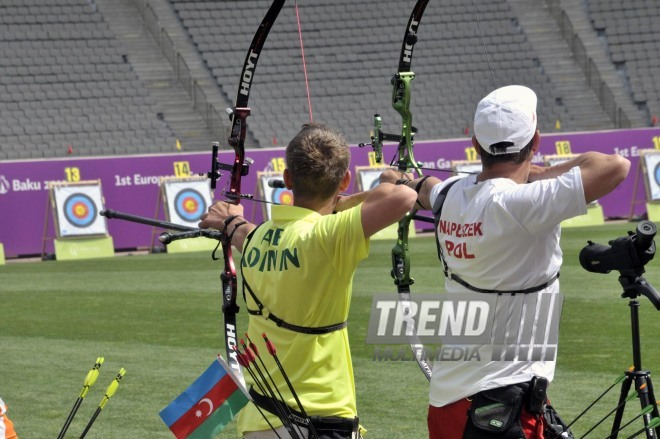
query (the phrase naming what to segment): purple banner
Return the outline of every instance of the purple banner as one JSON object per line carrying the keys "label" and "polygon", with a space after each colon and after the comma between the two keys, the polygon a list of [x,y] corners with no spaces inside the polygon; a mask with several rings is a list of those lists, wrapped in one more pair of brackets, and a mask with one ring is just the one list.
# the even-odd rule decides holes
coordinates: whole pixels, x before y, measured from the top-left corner
{"label": "purple banner", "polygon": [[[53,251],[52,239],[54,235],[53,212],[49,204],[48,181],[79,181],[100,180],[105,201],[105,208],[161,220],[165,219],[159,186],[159,177],[205,173],[210,170],[210,152],[114,157],[80,158],[72,157],[48,160],[8,161],[0,163],[0,240],[4,245],[6,258],[42,254],[42,247],[48,254]],[[555,134],[542,136],[541,150],[535,161],[542,161],[541,154],[578,153],[593,150],[608,153],[618,153],[632,160],[631,172],[627,180],[614,192],[600,200],[606,217],[628,217],[633,211],[635,215],[644,214],[646,195],[643,176],[639,172],[638,161],[639,151],[643,149],[660,149],[660,128],[642,129],[587,133]],[[416,143],[415,158],[429,168],[448,169],[452,160],[475,159],[469,138],[454,140]],[[148,226],[116,220],[108,220],[108,228],[116,249],[149,248],[160,231]],[[243,178],[242,192],[259,198],[256,188],[258,172],[281,172],[284,168],[284,149],[248,150],[248,156],[254,160],[249,175]],[[245,200],[244,204],[246,217],[255,223],[262,220],[263,204]],[[353,148],[352,169],[355,177],[355,166],[369,166],[370,158],[366,150]],[[218,183],[216,198],[220,199],[229,177],[226,172]],[[223,151],[218,158],[223,163],[232,163],[235,155],[230,151]],[[384,157],[388,162],[395,153],[396,145],[385,145]],[[445,178],[447,174],[439,173],[439,178]]]}

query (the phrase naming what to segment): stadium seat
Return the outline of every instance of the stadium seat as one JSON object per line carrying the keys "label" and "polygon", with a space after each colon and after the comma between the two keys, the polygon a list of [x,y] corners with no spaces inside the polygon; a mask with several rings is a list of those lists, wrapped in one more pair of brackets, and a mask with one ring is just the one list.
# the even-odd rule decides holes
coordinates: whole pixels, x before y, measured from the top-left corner
{"label": "stadium seat", "polygon": [[[389,79],[395,71],[405,22],[390,11],[402,9],[400,0],[364,0],[360,2],[335,1],[331,3],[309,2],[300,5],[300,9],[312,107],[325,121],[341,127],[350,143],[362,142],[372,126],[355,126],[358,118],[370,124],[373,113],[380,112],[389,125],[401,120],[391,108]],[[438,121],[438,114],[458,115],[456,120],[471,121],[476,101],[491,87],[481,41],[475,28],[473,8],[460,0],[449,0],[438,6],[430,2],[425,13],[422,26],[424,36],[416,48],[413,68],[418,74],[413,84],[416,124],[424,127],[422,140],[453,137],[464,128],[464,122],[450,134]],[[169,0],[218,85],[229,96],[236,95],[237,77],[250,39],[264,12],[262,3],[242,0],[240,9],[234,3],[193,0]],[[255,75],[251,104],[256,108],[266,108],[277,116],[278,139],[288,140],[309,117],[294,5],[285,4],[259,60],[259,72]],[[508,3],[504,0],[480,3],[481,26],[488,30],[486,37],[492,58],[499,63],[496,68],[516,65],[516,77],[530,78],[528,86],[549,91],[549,98],[540,100],[539,113],[558,113],[552,82],[539,71],[538,58],[533,52]],[[272,146],[273,125],[260,115],[250,119],[250,127],[261,147]],[[509,83],[511,71],[501,72],[496,80]],[[544,130],[554,128],[554,120],[543,119]],[[570,113],[565,115],[570,127]],[[364,26],[375,22],[378,26]]]}
{"label": "stadium seat", "polygon": [[[122,57],[119,43],[94,5],[84,0],[4,0],[0,17],[0,85],[9,87],[0,96],[0,114],[25,109],[26,116],[6,125],[0,121],[0,141],[4,146],[11,137],[18,136],[22,149],[8,149],[2,154],[9,158],[60,157],[63,139],[50,141],[54,136],[66,135],[77,154],[94,155],[97,143],[89,140],[107,135],[114,137],[151,138],[148,150],[153,150],[153,145],[163,145],[161,150],[169,150],[173,134],[158,118],[145,87]],[[117,111],[113,98],[130,98],[130,104],[122,107],[122,113],[128,120],[146,118],[137,128],[137,136],[127,124],[109,120]],[[95,114],[107,123],[101,124],[87,118]],[[142,152],[139,144],[133,143],[134,153]],[[132,136],[125,135],[128,129]]]}
{"label": "stadium seat", "polygon": [[656,30],[660,17],[660,3],[654,0],[631,0],[624,2],[608,0],[587,0],[586,2],[594,30],[603,33],[612,64],[619,68],[619,72],[623,76],[622,88],[626,89],[625,83],[631,84],[628,88],[631,100],[639,107],[646,110],[649,120],[656,113],[654,109],[660,106],[660,92],[658,88],[657,72],[660,65],[660,46]]}

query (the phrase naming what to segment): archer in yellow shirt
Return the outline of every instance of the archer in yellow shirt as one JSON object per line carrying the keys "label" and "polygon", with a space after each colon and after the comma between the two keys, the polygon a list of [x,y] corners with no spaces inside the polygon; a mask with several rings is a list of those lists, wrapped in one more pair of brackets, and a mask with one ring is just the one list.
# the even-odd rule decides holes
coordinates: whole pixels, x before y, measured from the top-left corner
{"label": "archer in yellow shirt", "polygon": [[[305,125],[287,146],[284,182],[294,195],[294,206],[273,206],[273,219],[257,227],[243,219],[243,206],[221,202],[215,203],[199,224],[201,228],[215,228],[232,237],[232,244],[243,252],[241,268],[245,282],[244,290],[249,316],[248,333],[261,352],[267,352],[261,334],[265,332],[277,348],[279,358],[306,412],[310,417],[319,438],[359,438],[354,379],[346,323],[349,311],[353,276],[358,263],[368,256],[369,237],[403,217],[414,205],[417,193],[407,186],[384,183],[371,190],[348,196],[340,196],[350,185],[350,149],[340,134],[323,124],[311,123]],[[277,416],[264,412],[278,433],[272,430],[253,404],[249,404],[239,415],[238,430],[246,438],[287,437]],[[297,411],[296,403],[273,360],[267,354],[261,356],[288,406]],[[255,401],[263,408],[269,400],[267,396]],[[246,376],[247,384],[253,384]]]}

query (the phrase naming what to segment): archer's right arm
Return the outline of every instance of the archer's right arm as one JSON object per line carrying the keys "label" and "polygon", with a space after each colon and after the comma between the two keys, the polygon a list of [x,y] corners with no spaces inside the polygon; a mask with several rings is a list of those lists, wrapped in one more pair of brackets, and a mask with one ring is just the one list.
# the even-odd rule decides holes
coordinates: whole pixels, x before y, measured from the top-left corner
{"label": "archer's right arm", "polygon": [[589,203],[600,198],[614,190],[627,177],[630,167],[630,161],[618,154],[605,154],[597,152],[588,152],[579,155],[572,159],[548,168],[536,167],[532,167],[529,177],[529,182],[533,181],[551,178],[555,178],[575,167],[580,167],[581,175],[586,203]]}
{"label": "archer's right arm", "polygon": [[412,209],[417,198],[416,192],[405,185],[397,185],[389,183],[381,183],[369,192],[365,200],[361,205],[361,215],[363,228],[365,237],[369,237],[388,226],[399,221],[406,213]]}

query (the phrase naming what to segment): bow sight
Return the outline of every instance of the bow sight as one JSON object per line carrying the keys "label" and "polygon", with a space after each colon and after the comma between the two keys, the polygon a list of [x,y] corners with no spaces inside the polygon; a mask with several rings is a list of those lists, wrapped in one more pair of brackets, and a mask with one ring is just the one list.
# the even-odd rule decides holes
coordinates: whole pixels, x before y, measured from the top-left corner
{"label": "bow sight", "polygon": [[[212,147],[211,170],[206,173],[199,173],[198,176],[205,176],[210,179],[210,186],[212,190],[216,189],[216,181],[221,178],[220,170],[232,171],[233,165],[221,163],[218,160],[219,142],[213,142]],[[241,176],[245,176],[248,175],[250,166],[253,162],[253,160],[246,157],[241,170]]]}
{"label": "bow sight", "polygon": [[[382,149],[384,141],[390,141],[399,143],[402,148],[406,146],[404,142],[405,140],[403,136],[399,134],[391,134],[383,132],[381,128],[382,126],[382,120],[380,114],[374,114],[374,128],[373,133],[370,137],[372,143],[359,143],[357,147],[371,146],[374,151],[375,157],[375,162],[380,164],[382,161]],[[418,130],[414,125],[411,129],[411,141]],[[395,158],[390,162],[390,166],[394,165],[398,166],[398,163]]]}

